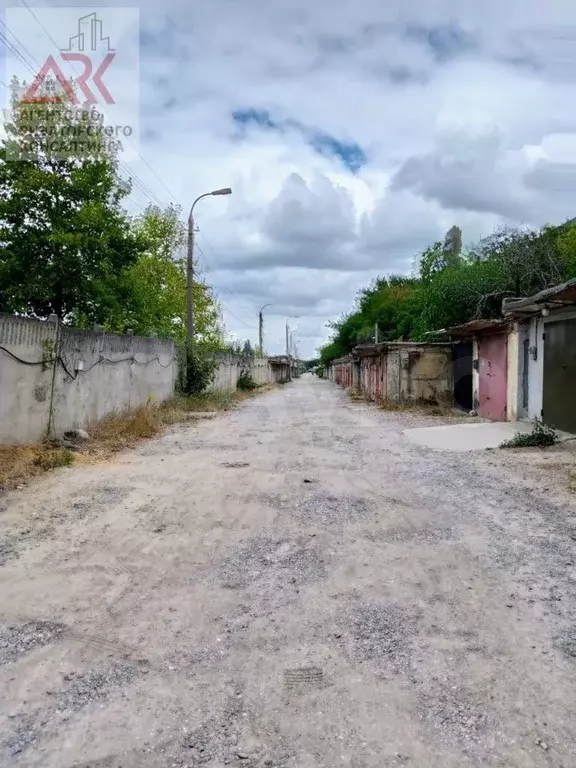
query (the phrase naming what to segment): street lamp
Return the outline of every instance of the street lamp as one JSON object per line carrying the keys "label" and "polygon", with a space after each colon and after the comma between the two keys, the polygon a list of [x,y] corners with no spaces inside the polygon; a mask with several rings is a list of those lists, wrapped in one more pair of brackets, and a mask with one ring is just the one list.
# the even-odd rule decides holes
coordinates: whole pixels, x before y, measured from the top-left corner
{"label": "street lamp", "polygon": [[260,309],[259,316],[259,341],[260,353],[263,357],[263,310],[268,307],[273,306],[270,304],[266,304]]}
{"label": "street lamp", "polygon": [[289,371],[289,380],[292,381],[291,366],[290,344],[289,333],[290,333],[289,328],[289,319],[299,319],[300,316],[289,316],[286,321],[286,353],[288,361]]}
{"label": "street lamp", "polygon": [[194,209],[197,203],[202,199],[209,196],[223,196],[232,194],[231,188],[222,188],[201,195],[193,202],[188,219],[188,237],[187,260],[187,329],[186,338],[188,346],[193,343],[194,334],[193,288],[194,266],[193,260],[194,244]]}

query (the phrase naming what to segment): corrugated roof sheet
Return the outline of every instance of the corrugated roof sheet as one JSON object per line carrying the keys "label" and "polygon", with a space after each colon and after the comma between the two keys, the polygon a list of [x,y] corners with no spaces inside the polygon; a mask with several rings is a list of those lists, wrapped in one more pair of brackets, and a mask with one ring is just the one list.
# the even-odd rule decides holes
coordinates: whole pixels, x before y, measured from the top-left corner
{"label": "corrugated roof sheet", "polygon": [[434,332],[436,334],[445,334],[452,337],[470,337],[478,333],[486,332],[491,330],[498,331],[508,326],[506,321],[495,319],[479,319],[457,326],[452,327]]}
{"label": "corrugated roof sheet", "polygon": [[511,299],[503,301],[503,312],[507,314],[526,314],[532,312],[539,311],[543,305],[558,306],[558,307],[576,305],[576,277],[562,284],[544,290],[531,297],[519,299]]}

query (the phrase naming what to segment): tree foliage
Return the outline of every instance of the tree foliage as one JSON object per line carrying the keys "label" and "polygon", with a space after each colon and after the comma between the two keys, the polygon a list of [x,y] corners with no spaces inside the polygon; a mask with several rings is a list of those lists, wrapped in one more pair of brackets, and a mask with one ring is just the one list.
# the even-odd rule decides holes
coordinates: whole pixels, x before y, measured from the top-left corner
{"label": "tree foliage", "polygon": [[380,341],[433,339],[434,332],[475,319],[500,317],[503,298],[527,296],[576,276],[576,222],[571,221],[559,227],[546,227],[538,231],[500,229],[462,253],[460,229],[454,226],[445,240],[453,245],[449,250],[438,241],[425,249],[419,258],[419,273],[413,277],[397,276],[376,279],[371,286],[359,292],[354,311],[328,326],[332,329],[332,339],[320,349],[320,357],[323,364],[348,354],[358,343],[374,340],[376,324]]}
{"label": "tree foliage", "polygon": [[[132,328],[137,335],[148,335],[155,333],[164,338],[172,338],[178,343],[184,343],[186,334],[187,294],[187,282],[186,275],[187,263],[185,250],[186,232],[179,207],[170,205],[164,209],[151,205],[133,221],[133,230],[143,249],[138,259],[124,274],[124,281],[127,287],[127,301],[123,311],[116,316],[110,316],[108,323],[111,329],[121,331]],[[215,350],[221,348],[223,335],[220,308],[209,287],[199,279],[199,271],[196,263],[193,293],[195,344],[205,350]]]}
{"label": "tree foliage", "polygon": [[142,246],[121,206],[121,201],[130,193],[130,186],[119,177],[115,154],[98,140],[82,145],[73,152],[53,152],[49,150],[51,137],[70,129],[65,103],[43,104],[41,110],[13,99],[13,120],[5,124],[7,136],[0,148],[0,311],[21,313],[41,317],[54,313],[65,320],[80,314],[91,322],[102,323],[124,303],[126,286],[122,281],[123,271],[137,261]]}
{"label": "tree foliage", "polygon": [[[89,120],[90,112],[85,108],[72,108],[70,101],[31,103],[19,101],[15,83],[11,122],[5,124],[7,135],[0,147],[0,311],[44,318],[54,312],[66,323],[84,327],[103,324],[108,331],[123,332],[130,328],[138,335],[154,334],[183,344],[186,333],[186,272],[185,229],[178,206],[149,206],[140,217],[131,218],[121,206],[131,187],[119,175],[115,145]],[[193,292],[196,347],[211,352],[222,347],[223,337],[220,307],[210,288],[198,277],[198,266]]]}

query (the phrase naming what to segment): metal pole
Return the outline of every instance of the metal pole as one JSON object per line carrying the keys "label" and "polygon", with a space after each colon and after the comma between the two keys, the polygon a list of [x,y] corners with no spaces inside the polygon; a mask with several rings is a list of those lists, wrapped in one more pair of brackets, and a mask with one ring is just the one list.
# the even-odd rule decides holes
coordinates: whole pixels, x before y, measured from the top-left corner
{"label": "metal pole", "polygon": [[261,356],[263,356],[263,316],[262,309],[259,314],[259,347]]}
{"label": "metal pole", "polygon": [[205,193],[196,198],[191,207],[188,222],[187,264],[187,322],[186,337],[187,345],[192,345],[194,338],[194,312],[193,305],[194,251],[194,209],[199,200],[209,196],[213,196],[230,195],[233,191],[229,188],[224,188]]}
{"label": "metal pole", "polygon": [[188,236],[187,259],[187,326],[186,339],[188,347],[193,343],[194,335],[194,320],[193,297],[193,289],[194,267],[193,257],[194,249],[194,230],[193,205],[192,207],[188,222]]}
{"label": "metal pole", "polygon": [[259,344],[261,356],[263,356],[263,310],[266,308],[271,306],[271,304],[267,304],[262,307],[259,313]]}
{"label": "metal pole", "polygon": [[288,364],[288,381],[291,381],[291,368],[289,348],[289,330],[288,321],[286,321],[286,353]]}

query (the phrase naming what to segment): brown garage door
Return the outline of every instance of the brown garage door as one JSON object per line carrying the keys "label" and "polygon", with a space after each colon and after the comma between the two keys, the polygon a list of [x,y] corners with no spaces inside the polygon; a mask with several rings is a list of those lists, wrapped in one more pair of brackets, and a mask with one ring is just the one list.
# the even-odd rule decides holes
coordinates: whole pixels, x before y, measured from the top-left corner
{"label": "brown garage door", "polygon": [[545,327],[543,401],[543,421],[555,428],[569,432],[576,433],[576,318],[547,323]]}

